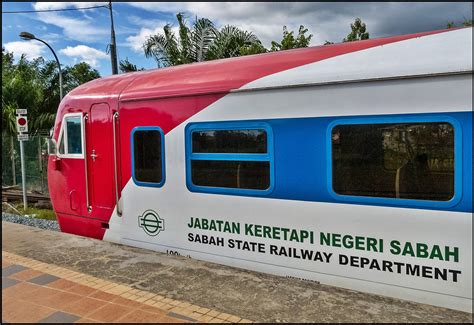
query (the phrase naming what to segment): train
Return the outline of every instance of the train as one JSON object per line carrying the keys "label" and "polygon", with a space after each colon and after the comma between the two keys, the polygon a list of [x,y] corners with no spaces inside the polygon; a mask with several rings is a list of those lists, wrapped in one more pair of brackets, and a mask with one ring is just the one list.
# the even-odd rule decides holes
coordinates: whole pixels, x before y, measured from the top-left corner
{"label": "train", "polygon": [[52,133],[52,148],[48,160],[48,182],[51,200],[60,228],[64,232],[209,262],[458,310],[472,312],[472,96],[472,26],[317,46],[114,75],[88,82],[72,90],[60,103]]}

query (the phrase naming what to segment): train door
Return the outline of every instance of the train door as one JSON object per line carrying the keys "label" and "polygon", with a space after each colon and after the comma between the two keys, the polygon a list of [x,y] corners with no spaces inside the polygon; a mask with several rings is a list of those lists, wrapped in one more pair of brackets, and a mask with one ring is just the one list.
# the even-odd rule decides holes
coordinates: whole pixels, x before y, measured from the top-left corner
{"label": "train door", "polygon": [[108,104],[104,103],[95,104],[91,107],[86,125],[86,151],[88,182],[87,186],[89,199],[89,216],[97,219],[108,220],[113,211],[115,202],[114,193],[114,158],[112,114],[111,110]]}
{"label": "train door", "polygon": [[86,205],[84,198],[85,188],[84,183],[85,177],[84,158],[85,154],[84,145],[84,123],[83,114],[79,112],[65,114],[62,119],[60,132],[58,138],[58,145],[56,155],[50,156],[48,170],[48,180],[51,196],[55,211],[63,214],[72,216],[77,215],[82,216],[87,215]]}

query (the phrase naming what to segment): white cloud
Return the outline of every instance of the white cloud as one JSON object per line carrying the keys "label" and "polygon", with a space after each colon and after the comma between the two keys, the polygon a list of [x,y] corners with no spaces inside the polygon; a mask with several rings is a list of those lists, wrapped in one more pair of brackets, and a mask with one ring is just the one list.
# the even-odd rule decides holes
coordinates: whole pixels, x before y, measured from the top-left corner
{"label": "white cloud", "polygon": [[41,43],[29,41],[15,41],[13,42],[6,43],[2,45],[9,52],[13,52],[14,58],[19,59],[22,54],[26,54],[28,59],[33,59],[39,57],[41,57],[45,50],[45,46]]}
{"label": "white cloud", "polygon": [[137,8],[143,9],[148,11],[159,12],[163,12],[176,13],[182,11],[189,11],[189,3],[183,2],[128,2],[126,3]]}
{"label": "white cloud", "polygon": [[78,62],[78,58],[87,63],[91,65],[92,67],[97,68],[100,66],[99,61],[100,60],[108,59],[109,57],[106,53],[85,45],[79,45],[74,47],[69,46],[65,48],[60,50],[59,52],[69,57],[73,58],[74,62]]}
{"label": "white cloud", "polygon": [[[90,42],[104,40],[106,36],[110,34],[110,29],[98,26],[94,19],[88,16],[85,11],[80,11],[75,13],[81,13],[82,18],[72,18],[71,16],[64,13],[52,12],[40,12],[36,14],[36,19],[37,19],[44,23],[53,25],[63,29],[64,35],[70,39],[82,42]],[[105,5],[105,2],[37,2],[32,5],[35,10],[62,9],[73,7],[77,8],[101,5]],[[97,10],[105,10],[103,9],[94,9]]]}
{"label": "white cloud", "polygon": [[148,28],[141,28],[140,32],[138,34],[127,37],[126,42],[127,40],[127,45],[133,50],[138,53],[142,53],[143,49],[142,47],[144,43],[148,36],[161,32],[162,32],[162,27],[158,27],[153,30]]}
{"label": "white cloud", "polygon": [[87,42],[101,40],[111,32],[104,28],[99,27],[95,24],[93,20],[87,19],[77,19],[68,17],[52,12],[47,13],[38,13],[37,18],[41,21],[48,24],[54,25],[58,27],[63,29],[65,36],[71,39],[83,42]]}
{"label": "white cloud", "polygon": [[[331,20],[324,20],[320,18],[324,15],[324,4],[318,3],[289,3],[253,2],[239,2],[241,3],[229,2],[212,3],[204,2],[190,2],[187,7],[188,12],[196,13],[201,17],[208,17],[218,25],[225,25],[229,24],[253,32],[262,42],[264,46],[270,47],[272,40],[281,41],[283,34],[283,26],[287,26],[290,31],[294,31],[297,34],[299,26],[303,25],[309,30],[305,35],[314,34],[310,45],[316,45],[324,43],[325,38],[331,38],[326,31],[326,28],[330,30]],[[352,17],[346,16],[347,23],[342,25],[338,19],[338,24],[339,30],[344,28],[351,21]],[[331,19],[337,18],[337,15],[333,15]],[[323,29],[322,23],[326,24]]]}
{"label": "white cloud", "polygon": [[[283,34],[283,25],[288,26],[290,30],[295,30],[296,34],[300,24],[303,24],[310,29],[307,35],[314,32],[314,12],[308,12],[303,10],[296,16],[292,14],[305,4],[299,4],[285,3],[281,5],[272,3],[259,2],[183,2],[175,3],[169,2],[128,2],[130,6],[153,12],[165,12],[175,14],[179,12],[184,12],[189,16],[189,20],[194,20],[195,16],[202,18],[208,18],[215,23],[216,27],[221,27],[229,24],[253,32],[262,42],[266,47],[270,47],[271,41],[276,40],[280,41]],[[318,44],[319,39],[314,34],[312,44]]]}
{"label": "white cloud", "polygon": [[[129,47],[133,50],[138,53],[143,53],[143,45],[147,38],[152,35],[159,34],[157,33],[163,34],[163,27],[167,24],[161,21],[157,23],[157,27],[153,29],[145,27],[141,28],[138,34],[127,37],[125,45]],[[172,26],[172,30],[178,38],[178,30],[177,26]]]}
{"label": "white cloud", "polygon": [[366,24],[371,38],[433,30],[446,27],[447,21],[454,21],[458,23],[465,17],[472,17],[472,3],[450,2],[408,3],[393,2],[389,3],[365,2],[185,2],[173,3],[159,2],[155,3],[135,2],[129,2],[128,5],[152,12],[164,12],[175,14],[179,12],[186,12],[193,20],[195,16],[209,18],[219,27],[228,24],[251,31],[268,47],[272,40],[280,41],[282,37],[282,28],[285,24],[290,30],[298,31],[299,25],[304,25],[313,36],[311,45],[323,44],[325,40],[340,42],[350,31],[350,24],[359,16]]}
{"label": "white cloud", "polygon": [[105,2],[36,2],[33,6],[35,10],[44,10],[59,9],[63,9],[73,7],[77,8],[103,5],[107,5],[107,3]]}
{"label": "white cloud", "polygon": [[47,33],[41,35],[41,39],[42,39],[47,42],[47,43],[51,45],[52,44],[56,43],[64,38],[63,35],[54,33]]}

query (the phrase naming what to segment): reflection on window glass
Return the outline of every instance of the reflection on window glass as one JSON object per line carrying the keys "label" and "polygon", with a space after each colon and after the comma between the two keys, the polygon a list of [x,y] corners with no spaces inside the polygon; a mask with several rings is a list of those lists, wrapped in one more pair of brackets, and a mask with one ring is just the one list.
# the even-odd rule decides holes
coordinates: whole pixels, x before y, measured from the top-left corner
{"label": "reflection on window glass", "polygon": [[64,146],[65,148],[64,141],[64,133],[62,133],[59,141],[59,153],[61,154],[65,154],[65,150]]}
{"label": "reflection on window glass", "polygon": [[162,162],[162,142],[160,130],[136,130],[133,136],[134,156],[134,176],[137,181],[151,183],[161,183],[163,179]]}
{"label": "reflection on window glass", "polygon": [[194,160],[191,162],[192,178],[193,184],[200,186],[206,186],[230,188],[239,188],[264,190],[270,187],[270,163],[267,161],[222,161]]}
{"label": "reflection on window glass", "polygon": [[267,153],[267,135],[265,130],[247,130],[216,130],[194,131],[192,135],[192,144],[193,152],[198,153]]}
{"label": "reflection on window glass", "polygon": [[333,188],[336,193],[346,195],[398,198],[443,201],[450,200],[454,194],[454,129],[449,123],[400,123],[398,124],[341,125],[332,128],[332,140]]}
{"label": "reflection on window glass", "polygon": [[235,129],[196,130],[191,133],[192,148],[190,169],[191,167],[191,180],[194,185],[210,187],[239,189],[264,190],[270,188],[270,162],[268,144],[268,137],[266,129],[244,129],[237,128]]}
{"label": "reflection on window glass", "polygon": [[66,118],[67,143],[68,154],[82,154],[82,150],[81,127],[81,117],[79,116],[77,117],[70,117]]}

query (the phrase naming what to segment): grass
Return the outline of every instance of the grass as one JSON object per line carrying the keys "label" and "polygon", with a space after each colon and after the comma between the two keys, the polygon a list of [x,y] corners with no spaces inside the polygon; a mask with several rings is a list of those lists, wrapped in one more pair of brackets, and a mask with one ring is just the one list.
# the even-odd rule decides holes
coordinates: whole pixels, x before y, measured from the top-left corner
{"label": "grass", "polygon": [[19,204],[14,207],[25,216],[25,214],[31,216],[34,214],[36,219],[56,220],[56,217],[54,211],[50,209],[40,209],[32,207],[28,207],[26,210],[23,208],[23,204]]}

